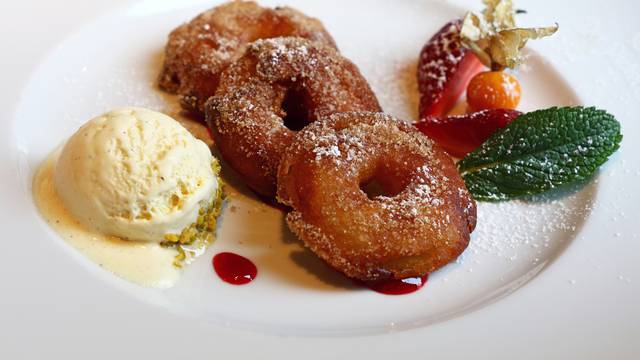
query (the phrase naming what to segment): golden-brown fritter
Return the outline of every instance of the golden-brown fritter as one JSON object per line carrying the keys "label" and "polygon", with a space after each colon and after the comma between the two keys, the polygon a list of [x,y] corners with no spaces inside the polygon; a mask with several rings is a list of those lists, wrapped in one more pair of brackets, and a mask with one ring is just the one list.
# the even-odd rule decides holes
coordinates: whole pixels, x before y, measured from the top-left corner
{"label": "golden-brown fritter", "polygon": [[[421,276],[437,269],[456,259],[468,245],[470,233],[475,227],[476,207],[451,159],[428,138],[406,123],[381,113],[355,112],[337,114],[310,124],[297,134],[289,148],[285,151],[278,170],[278,200],[294,209],[286,217],[290,229],[314,252],[332,266],[350,277],[365,280]],[[374,181],[383,190],[381,195],[368,195],[361,188]]]}
{"label": "golden-brown fritter", "polygon": [[247,184],[258,193],[270,197],[275,196],[277,167],[283,152],[290,143],[297,129],[308,123],[337,112],[356,111],[380,111],[380,107],[374,94],[356,66],[333,49],[302,38],[283,37],[256,41],[249,46],[244,56],[232,64],[223,72],[216,94],[206,103],[206,119],[217,146],[226,162],[239,173]]}
{"label": "golden-brown fritter", "polygon": [[204,115],[204,104],[208,98],[214,94],[218,85],[220,73],[231,63],[242,56],[248,44],[259,39],[283,36],[295,36],[309,39],[335,48],[335,42],[319,20],[309,17],[294,9],[288,7],[264,8],[251,1],[232,1],[203,12],[189,22],[178,27],[171,32],[165,50],[165,60],[159,79],[159,86],[166,91],[179,94],[181,98],[181,104],[184,109],[200,116]]}

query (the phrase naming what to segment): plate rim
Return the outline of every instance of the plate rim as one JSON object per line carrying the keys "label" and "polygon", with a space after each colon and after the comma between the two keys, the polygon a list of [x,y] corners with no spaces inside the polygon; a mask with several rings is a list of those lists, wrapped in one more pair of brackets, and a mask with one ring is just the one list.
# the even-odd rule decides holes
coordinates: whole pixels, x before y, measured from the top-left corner
{"label": "plate rim", "polygon": [[[453,339],[461,334],[470,335],[469,329],[482,329],[486,332],[477,338],[488,339],[498,337],[504,340],[510,336],[519,340],[523,340],[503,328],[510,322],[498,321],[506,315],[495,315],[500,313],[504,314],[521,315],[520,306],[531,301],[525,299],[537,299],[536,292],[558,292],[565,295],[569,300],[575,299],[577,292],[594,295],[589,291],[579,286],[567,286],[568,270],[581,263],[573,254],[569,256],[565,253],[554,261],[553,265],[545,269],[537,275],[536,279],[509,296],[463,317],[450,320],[424,328],[410,330],[378,336],[370,336],[353,338],[352,342],[367,345],[373,345],[372,349],[396,349],[395,342],[410,344],[423,337],[430,337],[430,343],[440,342],[444,345],[454,345]],[[280,351],[279,344],[286,342],[291,349],[302,353],[306,352],[305,348],[310,345],[327,344],[332,351],[340,350],[345,353],[351,352],[349,343],[335,338],[331,339],[285,338],[278,337],[220,328],[213,329],[205,325],[202,331],[214,333],[222,339],[229,339],[230,344],[234,343],[233,339],[244,338],[250,338],[276,354]],[[4,122],[0,126],[4,135],[9,135],[2,146],[7,146],[1,157],[7,162],[13,165],[9,168],[3,168],[2,173],[5,179],[11,179],[16,166],[19,172],[20,164],[16,163],[18,149],[11,147],[13,135],[13,123]],[[591,234],[605,234],[597,227],[610,224],[604,216],[608,215],[596,209],[570,247],[583,246],[588,240],[584,234],[588,227]],[[572,346],[583,342],[579,338],[568,337],[567,345],[563,345],[554,341],[556,354],[564,353],[583,354],[588,357],[604,353],[593,345],[578,349]],[[0,99],[4,107],[0,111],[6,119],[13,119],[18,102],[13,102],[11,98]],[[516,327],[530,334],[535,333],[536,317],[514,316],[523,322]],[[613,191],[608,176],[599,176],[600,183],[597,198],[603,197]],[[157,311],[146,309],[148,313],[144,318],[149,321],[149,325],[155,325],[158,329],[162,329],[157,320],[167,315]],[[515,347],[511,346],[501,349],[503,354],[513,351],[526,349],[528,343],[520,342],[515,343]],[[619,165],[621,158],[626,159],[621,153],[613,157],[611,164],[605,166],[606,170],[611,170]],[[10,79],[4,86],[15,83],[20,88],[20,72]],[[625,351],[640,351],[640,345],[628,345],[618,348]],[[112,1],[111,6],[113,11],[130,6],[131,1],[123,5]],[[629,145],[625,142],[623,146],[625,153],[638,149],[638,145]],[[542,310],[547,310],[546,317],[552,314],[561,315],[556,311],[552,311],[551,306],[541,306]],[[453,355],[463,353],[459,350],[447,353],[437,349],[433,353],[439,353],[445,355]],[[5,180],[2,185],[8,185],[3,191],[9,190],[18,184]],[[8,207],[4,203],[0,208],[11,219],[14,214],[8,211]],[[23,341],[29,337],[19,332],[15,338],[17,342]],[[623,204],[624,209],[634,210],[629,201]],[[73,0],[68,0],[69,6],[76,6],[81,1]],[[417,351],[420,347],[408,345],[405,350]],[[581,95],[577,89],[578,96],[587,102],[590,98]],[[618,353],[622,356],[634,355],[632,352]],[[326,349],[313,354],[312,357],[325,353]],[[638,319],[637,311],[632,313],[632,319]],[[539,1],[534,7],[539,8],[544,7]],[[16,199],[16,194],[8,194],[10,199]],[[555,66],[561,69],[567,65],[560,64]],[[10,19],[9,23],[17,23],[16,19]],[[28,74],[30,69],[22,69],[24,73]],[[624,124],[626,129],[634,129],[633,125],[628,127]],[[638,291],[634,290],[631,295],[638,295]],[[536,353],[534,349],[526,358]],[[553,340],[548,334],[544,339]],[[2,327],[0,332],[4,333],[6,329]],[[91,9],[85,9],[87,13],[91,13]],[[470,344],[481,345],[475,341]],[[170,350],[164,354],[173,354]],[[20,217],[14,218],[19,223]],[[21,306],[15,302],[14,307]],[[636,334],[639,327],[635,326]],[[492,329],[493,325],[499,330]],[[38,308],[41,312],[44,308]]]}

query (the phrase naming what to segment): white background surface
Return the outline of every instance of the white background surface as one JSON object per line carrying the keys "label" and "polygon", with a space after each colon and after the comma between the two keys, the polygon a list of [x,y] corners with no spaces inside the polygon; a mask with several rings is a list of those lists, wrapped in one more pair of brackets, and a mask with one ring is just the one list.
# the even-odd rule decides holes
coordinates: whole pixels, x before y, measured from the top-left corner
{"label": "white background surface", "polygon": [[[635,358],[639,355],[640,316],[637,306],[640,296],[638,232],[633,225],[637,217],[638,183],[640,176],[637,155],[639,149],[636,99],[640,98],[640,32],[634,18],[638,5],[630,2],[567,2],[563,9],[556,9],[547,1],[520,1],[517,5],[530,11],[527,19],[536,24],[561,23],[561,31],[553,41],[543,41],[531,45],[559,69],[585,104],[607,108],[623,123],[623,147],[605,167],[599,179],[596,208],[576,238],[558,260],[522,289],[492,305],[459,318],[420,329],[373,336],[317,338],[281,337],[214,327],[132,299],[128,294],[97,280],[94,274],[80,271],[56,243],[33,240],[43,232],[28,221],[30,205],[25,203],[24,186],[16,172],[25,167],[17,163],[14,113],[35,66],[64,38],[109,9],[123,5],[115,3],[92,4],[70,1],[67,5],[27,2],[2,4],[0,19],[3,79],[0,106],[2,116],[0,149],[2,196],[0,211],[3,219],[5,243],[0,269],[2,284],[0,300],[0,358],[110,358],[114,357],[197,358],[220,356],[244,357],[323,358],[334,355],[382,358],[392,355],[480,358]],[[479,8],[479,3],[466,1],[461,6]]]}

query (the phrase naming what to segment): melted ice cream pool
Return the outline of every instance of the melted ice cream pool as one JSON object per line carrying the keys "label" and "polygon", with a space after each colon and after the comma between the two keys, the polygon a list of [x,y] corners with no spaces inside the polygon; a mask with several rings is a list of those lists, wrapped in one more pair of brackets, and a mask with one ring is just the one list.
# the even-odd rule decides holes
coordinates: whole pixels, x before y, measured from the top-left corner
{"label": "melted ice cream pool", "polygon": [[33,194],[36,204],[47,223],[69,244],[93,261],[109,271],[124,279],[147,287],[168,288],[174,285],[180,277],[181,270],[173,266],[174,257],[178,254],[175,249],[162,247],[157,243],[124,240],[118,237],[105,235],[86,226],[72,216],[64,206],[56,191],[54,183],[54,169],[60,153],[59,149],[49,156],[39,168],[35,176],[33,184]]}

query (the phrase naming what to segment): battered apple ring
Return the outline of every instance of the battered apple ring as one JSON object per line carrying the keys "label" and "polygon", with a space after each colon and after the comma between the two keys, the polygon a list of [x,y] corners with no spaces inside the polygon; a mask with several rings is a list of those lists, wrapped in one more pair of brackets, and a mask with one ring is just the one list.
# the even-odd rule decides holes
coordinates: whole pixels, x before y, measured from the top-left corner
{"label": "battered apple ring", "polygon": [[284,151],[291,142],[296,130],[310,122],[337,112],[358,111],[381,111],[377,99],[355,65],[337,53],[334,49],[300,38],[275,38],[257,41],[250,45],[244,55],[223,72],[217,92],[206,104],[206,119],[219,151],[227,163],[238,172],[247,184],[258,193],[270,197],[275,195],[277,166]]}
{"label": "battered apple ring", "polygon": [[184,109],[202,117],[204,113],[204,104],[208,98],[214,94],[217,87],[221,71],[243,54],[248,44],[258,39],[285,36],[294,36],[306,38],[335,48],[335,42],[319,20],[309,17],[290,7],[264,8],[251,1],[232,1],[203,12],[195,18],[173,30],[170,34],[165,50],[165,60],[159,79],[159,86],[166,91],[179,94],[181,105]]}
{"label": "battered apple ring", "polygon": [[[476,207],[451,159],[428,138],[406,123],[381,113],[354,112],[332,115],[328,119],[315,122],[299,132],[281,160],[278,172],[278,200],[294,209],[286,217],[289,228],[314,252],[332,266],[350,277],[363,280],[375,280],[389,278],[399,279],[427,274],[456,259],[467,246],[476,222]],[[368,195],[361,188],[372,182],[377,182],[383,193],[379,195]]]}

